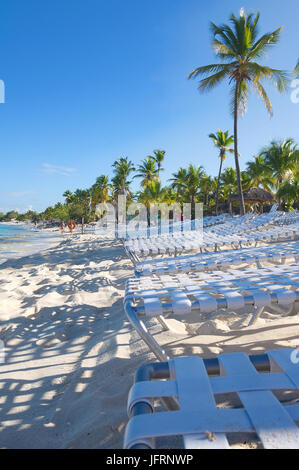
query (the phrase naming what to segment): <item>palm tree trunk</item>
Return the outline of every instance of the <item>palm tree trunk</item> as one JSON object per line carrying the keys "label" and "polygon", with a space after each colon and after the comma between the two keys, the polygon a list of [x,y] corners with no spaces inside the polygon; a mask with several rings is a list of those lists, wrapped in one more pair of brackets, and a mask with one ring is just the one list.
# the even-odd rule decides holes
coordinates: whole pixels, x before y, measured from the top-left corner
{"label": "palm tree trunk", "polygon": [[194,220],[195,218],[195,196],[192,192],[191,199],[191,220]]}
{"label": "palm tree trunk", "polygon": [[209,207],[209,197],[208,192],[205,192],[204,195],[204,205],[207,205],[205,206]]}
{"label": "palm tree trunk", "polygon": [[229,196],[228,200],[229,208],[229,213],[232,217],[232,203],[231,199],[232,191],[230,187],[229,188]]}
{"label": "palm tree trunk", "polygon": [[[277,180],[276,191],[276,195],[282,183],[282,178],[279,177]],[[279,198],[278,201],[279,206],[281,206],[282,202],[281,198]]]}
{"label": "palm tree trunk", "polygon": [[222,173],[223,158],[221,154],[220,159],[220,165],[218,179],[217,183],[216,196],[216,216],[218,216],[218,199],[220,183],[221,171]]}
{"label": "palm tree trunk", "polygon": [[237,81],[236,85],[234,103],[234,149],[235,161],[237,181],[240,206],[240,215],[244,215],[245,214],[245,210],[244,199],[242,189],[241,176],[239,164],[238,141],[238,95],[240,83]]}

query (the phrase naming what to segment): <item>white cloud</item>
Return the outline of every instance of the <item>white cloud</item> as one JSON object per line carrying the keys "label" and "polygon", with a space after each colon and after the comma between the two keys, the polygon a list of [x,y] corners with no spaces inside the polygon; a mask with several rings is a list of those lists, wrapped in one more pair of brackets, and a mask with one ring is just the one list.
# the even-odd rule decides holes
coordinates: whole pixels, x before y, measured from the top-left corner
{"label": "white cloud", "polygon": [[51,175],[56,174],[64,176],[69,176],[75,172],[78,171],[74,168],[66,167],[53,165],[48,163],[45,163],[41,166],[43,166],[42,170],[41,170],[43,173]]}

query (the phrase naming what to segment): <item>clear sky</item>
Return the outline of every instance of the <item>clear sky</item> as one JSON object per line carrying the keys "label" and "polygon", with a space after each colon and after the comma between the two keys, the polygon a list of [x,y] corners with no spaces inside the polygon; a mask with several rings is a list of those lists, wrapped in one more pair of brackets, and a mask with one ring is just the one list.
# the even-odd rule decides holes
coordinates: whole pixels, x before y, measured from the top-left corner
{"label": "clear sky", "polygon": [[[299,57],[298,34],[299,1],[292,0],[124,0],[2,0],[0,11],[0,79],[4,80],[6,88],[6,102],[0,105],[0,157],[1,163],[0,212],[14,209],[25,210],[30,206],[39,211],[63,199],[63,190],[89,187],[101,173],[112,175],[111,164],[121,156],[128,156],[135,164],[158,148],[166,150],[164,182],[180,167],[191,163],[203,165],[209,174],[217,175],[218,166],[217,153],[207,135],[219,128],[232,131],[233,124],[229,109],[229,88],[225,84],[209,94],[201,95],[197,90],[196,82],[187,80],[187,75],[197,66],[213,63],[215,59],[210,43],[209,20],[219,24],[226,21],[233,11],[237,15],[241,7],[254,12],[261,10],[260,28],[262,34],[284,25],[282,40],[262,62],[273,67],[291,70]],[[250,98],[248,112],[240,123],[240,148],[242,169],[248,160],[272,139],[292,137],[299,141],[299,104],[291,103],[290,94],[279,95],[269,83],[267,87],[274,109],[274,117],[270,119],[262,103],[253,94]],[[233,157],[229,156],[226,165],[234,166]]]}

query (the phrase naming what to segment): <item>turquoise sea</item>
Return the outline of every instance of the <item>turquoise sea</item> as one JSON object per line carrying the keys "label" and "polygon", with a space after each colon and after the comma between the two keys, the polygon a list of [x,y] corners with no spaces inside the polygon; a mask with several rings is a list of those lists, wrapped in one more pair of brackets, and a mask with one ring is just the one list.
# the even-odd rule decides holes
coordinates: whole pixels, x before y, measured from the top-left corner
{"label": "turquoise sea", "polygon": [[57,241],[57,233],[47,232],[34,228],[34,226],[30,224],[26,225],[18,225],[0,224],[0,264],[11,258],[16,258],[38,252],[50,246]]}

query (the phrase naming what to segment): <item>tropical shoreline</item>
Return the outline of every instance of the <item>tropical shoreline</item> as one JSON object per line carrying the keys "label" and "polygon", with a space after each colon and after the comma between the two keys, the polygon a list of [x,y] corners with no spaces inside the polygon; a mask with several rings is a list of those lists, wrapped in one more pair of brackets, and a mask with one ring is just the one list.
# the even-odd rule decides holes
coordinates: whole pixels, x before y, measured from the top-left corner
{"label": "tropical shoreline", "polygon": [[51,231],[46,232],[41,230],[35,230],[33,226],[25,223],[19,224],[20,223],[10,224],[6,223],[0,225],[0,264],[3,264],[7,259],[18,258],[39,252],[54,246],[61,242],[61,235],[54,233]]}

